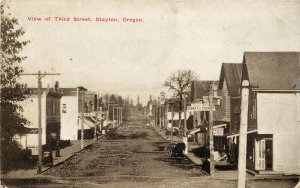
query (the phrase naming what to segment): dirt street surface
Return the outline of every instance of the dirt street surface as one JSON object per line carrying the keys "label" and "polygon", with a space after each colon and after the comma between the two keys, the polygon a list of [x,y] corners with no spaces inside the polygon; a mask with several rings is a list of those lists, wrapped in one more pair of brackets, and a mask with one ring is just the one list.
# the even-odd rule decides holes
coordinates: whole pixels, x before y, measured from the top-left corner
{"label": "dirt street surface", "polygon": [[[131,187],[178,187],[182,188],[203,187],[236,187],[236,181],[230,181],[213,179],[206,174],[199,166],[196,166],[186,159],[175,159],[170,157],[166,150],[168,142],[164,140],[155,133],[152,128],[145,127],[146,121],[137,111],[131,111],[130,117],[125,125],[119,128],[106,139],[97,142],[58,166],[53,167],[44,173],[45,178],[41,179],[34,179],[10,182],[10,187],[118,187],[122,188]],[[264,181],[247,181],[247,187],[294,187],[297,182],[289,181]]]}

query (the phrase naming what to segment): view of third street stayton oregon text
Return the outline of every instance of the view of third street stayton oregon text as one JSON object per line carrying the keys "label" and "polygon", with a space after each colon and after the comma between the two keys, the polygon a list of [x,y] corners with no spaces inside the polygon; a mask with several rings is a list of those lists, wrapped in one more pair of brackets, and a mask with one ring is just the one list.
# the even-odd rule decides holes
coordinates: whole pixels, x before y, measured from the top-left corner
{"label": "view of third street stayton oregon text", "polygon": [[192,188],[196,187],[223,188],[300,188],[300,149],[299,145],[300,127],[300,1],[182,1],[176,0],[112,1],[85,0],[11,1],[1,1],[1,42],[0,133],[1,145],[0,188],[22,187],[35,188],[58,187],[157,188]]}

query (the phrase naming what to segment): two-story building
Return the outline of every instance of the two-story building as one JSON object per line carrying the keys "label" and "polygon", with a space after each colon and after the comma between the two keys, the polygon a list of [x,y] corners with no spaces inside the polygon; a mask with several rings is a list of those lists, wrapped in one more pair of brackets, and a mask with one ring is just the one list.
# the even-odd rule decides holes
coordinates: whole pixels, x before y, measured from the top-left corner
{"label": "two-story building", "polygon": [[[190,134],[194,134],[196,143],[200,146],[208,147],[209,143],[208,131],[209,121],[209,112],[210,111],[207,110],[203,111],[197,111],[191,112],[191,114],[190,118],[188,122],[188,127],[192,127],[191,128]],[[190,104],[191,105],[196,105],[200,104],[204,106],[209,106],[209,102],[210,88],[212,84],[214,87],[213,96],[217,96],[217,87],[218,81],[208,80],[204,80],[206,81],[192,81],[191,87]]]}
{"label": "two-story building", "polygon": [[[300,174],[300,165],[299,138],[300,131],[299,88],[297,80],[300,78],[300,52],[245,52],[243,57],[242,80],[249,80],[250,86],[248,116],[247,153],[247,169],[252,172],[258,173]],[[227,136],[229,138],[238,138],[239,134]],[[232,129],[238,129],[238,127],[232,127]]]}
{"label": "two-story building", "polygon": [[225,126],[219,127],[220,131],[218,132],[223,132],[223,134],[214,136],[215,150],[227,153],[230,157],[231,162],[233,163],[237,162],[237,151],[235,151],[237,147],[233,140],[227,140],[226,136],[238,133],[239,132],[240,116],[240,89],[242,69],[242,63],[222,63],[221,69],[218,86],[218,94],[220,97],[220,105],[216,106],[216,110],[214,114],[214,119],[216,124],[224,125]]}
{"label": "two-story building", "polygon": [[[41,117],[42,139],[42,145],[46,146],[46,148],[49,148],[51,144],[56,142],[61,139],[61,119],[60,106],[61,94],[57,87],[55,88],[45,88],[41,89]],[[28,133],[21,136],[16,134],[15,138],[21,145],[24,149],[26,148],[31,150],[33,155],[38,155],[38,88],[30,88],[26,94],[30,94],[26,100],[19,103],[23,108],[23,115],[30,123],[28,126]]]}
{"label": "two-story building", "polygon": [[[77,140],[81,138],[81,112],[85,113],[96,112],[98,103],[97,96],[94,92],[89,91],[83,87],[77,87],[75,88],[60,88],[62,96],[61,101],[61,138],[64,140]],[[93,138],[94,133],[94,129],[96,122],[96,116],[83,116],[83,122],[84,138],[87,139]]]}

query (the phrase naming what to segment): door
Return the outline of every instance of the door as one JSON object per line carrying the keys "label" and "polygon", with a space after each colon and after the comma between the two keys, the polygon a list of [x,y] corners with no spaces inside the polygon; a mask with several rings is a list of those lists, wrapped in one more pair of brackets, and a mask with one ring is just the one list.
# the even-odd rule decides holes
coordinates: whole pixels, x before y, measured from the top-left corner
{"label": "door", "polygon": [[265,143],[266,145],[265,149],[266,151],[265,150],[266,154],[266,170],[272,170],[273,162],[273,140],[271,139],[266,139]]}
{"label": "door", "polygon": [[265,152],[266,144],[265,139],[261,139],[263,140],[255,140],[255,170],[265,170],[266,168]]}

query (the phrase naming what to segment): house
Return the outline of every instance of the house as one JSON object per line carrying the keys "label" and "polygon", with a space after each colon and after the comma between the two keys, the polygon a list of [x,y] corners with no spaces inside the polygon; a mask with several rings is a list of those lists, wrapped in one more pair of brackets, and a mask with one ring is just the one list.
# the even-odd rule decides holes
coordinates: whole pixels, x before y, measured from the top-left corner
{"label": "house", "polygon": [[[245,52],[243,57],[242,80],[248,80],[250,84],[249,95],[248,121],[246,167],[250,171],[256,173],[300,174],[300,158],[299,145],[300,123],[299,97],[300,59],[300,52]],[[240,135],[237,134],[228,136],[228,138],[236,138]],[[236,126],[231,129],[238,129]]]}
{"label": "house", "polygon": [[214,114],[214,122],[215,126],[218,126],[218,132],[222,134],[214,135],[214,148],[216,151],[223,152],[230,154],[227,152],[231,151],[231,162],[233,163],[237,162],[237,158],[234,154],[235,145],[234,141],[227,143],[227,136],[230,135],[235,134],[239,132],[240,116],[240,89],[242,69],[242,63],[222,63],[220,75],[218,85],[218,94],[220,97],[220,105],[216,106],[216,110]]}
{"label": "house", "polygon": [[[42,145],[48,149],[50,148],[52,144],[61,139],[61,118],[60,109],[61,93],[56,86],[55,89],[45,88],[41,89],[41,117],[42,139]],[[30,94],[26,100],[19,103],[23,108],[23,115],[30,123],[28,126],[28,133],[24,135],[16,135],[15,138],[20,144],[24,149],[30,149],[33,155],[38,155],[38,88],[30,88],[28,94]]]}
{"label": "house", "polygon": [[[66,140],[77,140],[81,138],[81,112],[86,113],[95,112],[97,109],[97,95],[83,87],[77,87],[75,88],[60,88],[61,94],[62,94],[61,101],[61,139]],[[85,139],[93,138],[96,119],[95,115],[91,115],[87,116],[84,116],[83,119],[84,135]]]}

